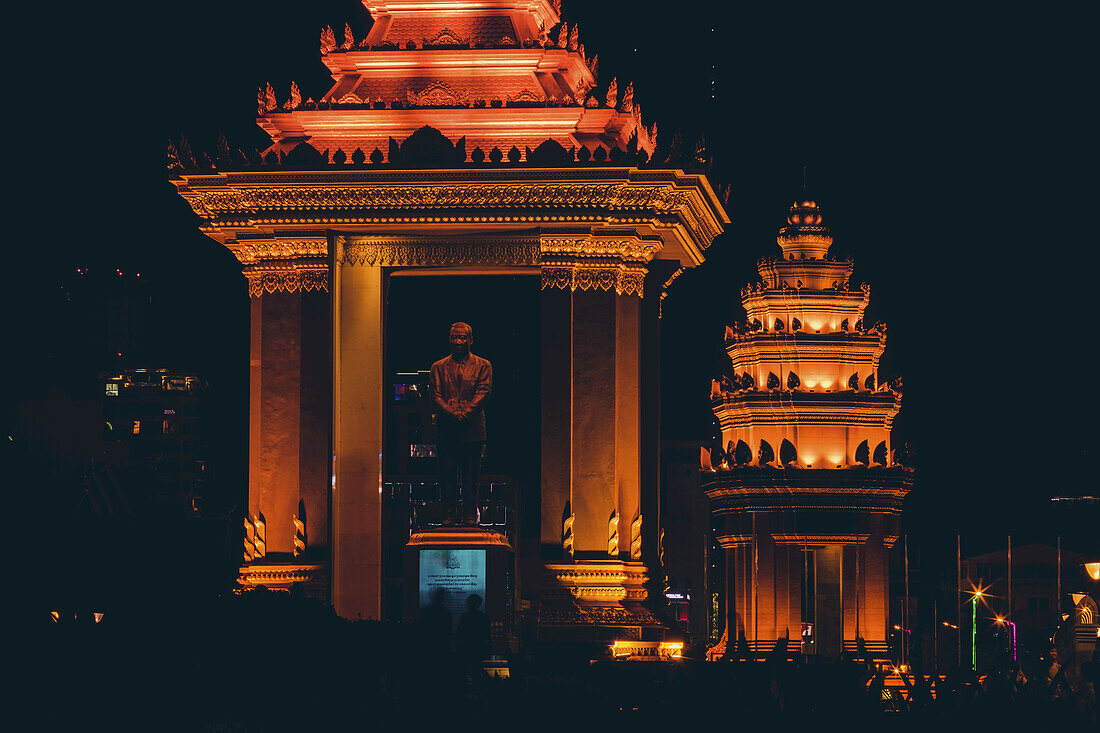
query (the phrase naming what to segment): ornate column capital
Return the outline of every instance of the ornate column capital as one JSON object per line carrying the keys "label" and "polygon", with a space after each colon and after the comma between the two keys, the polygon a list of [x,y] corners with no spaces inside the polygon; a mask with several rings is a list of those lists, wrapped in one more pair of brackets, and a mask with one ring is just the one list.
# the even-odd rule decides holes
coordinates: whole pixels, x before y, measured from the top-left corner
{"label": "ornate column capital", "polygon": [[542,269],[542,289],[549,288],[614,291],[620,295],[636,295],[643,298],[643,285],[647,270],[646,264],[660,251],[663,244],[660,239],[643,238],[633,234],[606,234],[585,233],[572,235],[545,234],[540,239],[540,265]]}
{"label": "ornate column capital", "polygon": [[251,297],[259,297],[265,293],[323,291],[328,291],[327,262],[328,246],[327,235],[323,232],[297,232],[283,236],[277,234],[254,237],[243,236],[226,242],[227,248],[236,256],[249,283],[249,293]]}

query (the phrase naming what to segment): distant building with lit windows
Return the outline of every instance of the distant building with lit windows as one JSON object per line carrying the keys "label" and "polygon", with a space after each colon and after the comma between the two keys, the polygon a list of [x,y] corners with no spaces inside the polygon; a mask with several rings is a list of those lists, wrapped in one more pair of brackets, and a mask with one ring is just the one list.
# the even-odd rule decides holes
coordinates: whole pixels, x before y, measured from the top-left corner
{"label": "distant building with lit windows", "polygon": [[93,465],[91,480],[100,490],[89,492],[89,501],[110,503],[110,497],[115,496],[124,502],[136,502],[155,511],[200,515],[206,470],[201,422],[202,395],[207,385],[194,374],[174,372],[164,369],[131,369],[118,373],[101,375],[103,407],[102,433],[104,448],[101,459]]}

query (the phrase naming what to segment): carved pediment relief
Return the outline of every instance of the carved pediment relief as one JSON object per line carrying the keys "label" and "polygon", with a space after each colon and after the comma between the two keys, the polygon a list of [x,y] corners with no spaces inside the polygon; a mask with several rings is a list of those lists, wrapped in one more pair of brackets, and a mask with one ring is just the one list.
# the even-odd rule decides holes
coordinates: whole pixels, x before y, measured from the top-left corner
{"label": "carved pediment relief", "polygon": [[508,101],[513,102],[542,102],[544,98],[525,88],[514,95],[508,96]]}
{"label": "carved pediment relief", "polygon": [[464,38],[448,28],[442,28],[434,37],[422,39],[425,47],[432,46],[440,46],[469,45],[470,38]]}
{"label": "carved pediment relief", "polygon": [[465,92],[459,92],[445,82],[435,81],[419,93],[408,91],[406,93],[408,104],[415,106],[469,106],[469,95]]}

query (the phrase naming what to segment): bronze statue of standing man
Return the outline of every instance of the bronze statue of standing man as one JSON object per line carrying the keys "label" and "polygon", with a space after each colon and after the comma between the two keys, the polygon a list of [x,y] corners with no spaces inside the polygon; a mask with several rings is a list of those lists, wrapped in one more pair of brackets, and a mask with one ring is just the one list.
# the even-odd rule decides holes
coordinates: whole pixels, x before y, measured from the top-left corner
{"label": "bronze statue of standing man", "polygon": [[486,439],[484,405],[492,390],[492,368],[490,362],[469,352],[473,341],[472,329],[468,324],[460,322],[451,326],[449,338],[451,354],[431,365],[430,387],[437,410],[436,451],[440,474],[440,485],[445,514],[444,522],[450,524],[457,522],[471,524],[477,521],[477,490],[482,452]]}

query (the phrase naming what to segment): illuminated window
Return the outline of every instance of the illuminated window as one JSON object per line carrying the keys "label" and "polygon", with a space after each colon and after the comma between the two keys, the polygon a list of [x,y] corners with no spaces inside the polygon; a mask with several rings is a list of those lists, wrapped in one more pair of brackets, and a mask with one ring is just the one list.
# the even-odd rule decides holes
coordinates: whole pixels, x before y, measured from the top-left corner
{"label": "illuminated window", "polygon": [[119,394],[119,384],[115,382],[108,382],[106,386],[105,392],[106,396],[110,396],[117,397]]}
{"label": "illuminated window", "polygon": [[136,435],[140,434],[141,428],[141,420],[134,420],[132,423],[132,435]]}

